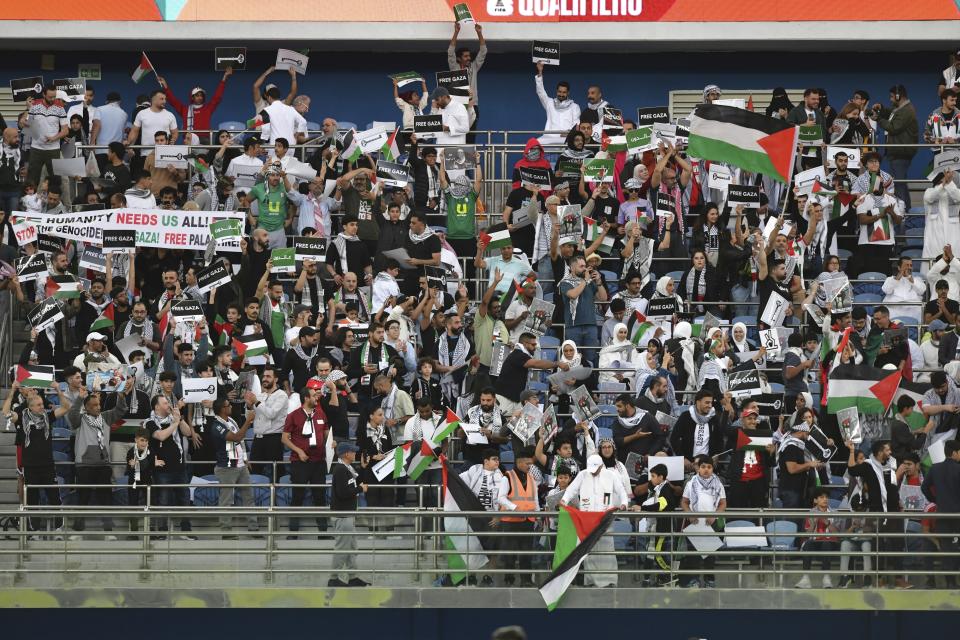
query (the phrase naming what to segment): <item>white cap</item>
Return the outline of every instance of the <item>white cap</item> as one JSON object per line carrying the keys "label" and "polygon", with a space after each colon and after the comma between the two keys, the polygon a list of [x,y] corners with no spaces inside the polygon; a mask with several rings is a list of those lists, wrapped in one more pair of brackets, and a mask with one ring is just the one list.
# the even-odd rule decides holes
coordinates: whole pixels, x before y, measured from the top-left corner
{"label": "white cap", "polygon": [[593,473],[603,466],[603,462],[602,457],[596,454],[592,454],[587,460],[586,467],[587,472]]}
{"label": "white cap", "polygon": [[195,96],[198,93],[203,93],[205,96],[205,91],[202,87],[198,86],[194,87],[191,91],[191,97]]}
{"label": "white cap", "polygon": [[87,342],[91,341],[96,340],[102,341],[106,339],[106,336],[98,332],[92,332],[87,335],[86,340]]}

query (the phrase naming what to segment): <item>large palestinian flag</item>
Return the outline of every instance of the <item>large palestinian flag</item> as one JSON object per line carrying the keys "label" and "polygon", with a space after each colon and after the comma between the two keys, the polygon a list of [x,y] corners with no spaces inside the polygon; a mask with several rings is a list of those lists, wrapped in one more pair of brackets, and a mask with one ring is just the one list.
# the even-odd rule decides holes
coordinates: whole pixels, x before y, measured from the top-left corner
{"label": "large palestinian flag", "polygon": [[737,434],[736,449],[740,450],[744,449],[751,450],[761,449],[773,444],[772,431],[755,429],[747,430],[739,427]]}
{"label": "large palestinian flag", "polygon": [[16,379],[23,387],[42,388],[48,388],[54,381],[54,365],[27,365],[18,365],[16,371]]}
{"label": "large palestinian flag", "polygon": [[730,106],[702,104],[697,106],[690,120],[690,132],[687,153],[693,157],[720,162],[725,162],[749,171],[763,174],[784,183],[790,182],[798,138],[798,128],[784,121]]}
{"label": "large palestinian flag", "polygon": [[842,364],[833,369],[829,377],[827,410],[832,415],[843,409],[856,406],[859,413],[879,415],[885,413],[894,398],[901,380],[900,372],[895,370],[890,371],[879,369],[868,365]]}
{"label": "large palestinian flag", "polygon": [[566,590],[573,581],[580,567],[590,552],[612,523],[616,512],[612,510],[605,512],[586,512],[561,504],[559,510],[557,535],[553,563],[553,571],[539,590],[549,610],[555,610]]}
{"label": "large palestinian flag", "polygon": [[[472,573],[482,569],[489,562],[478,536],[489,531],[489,517],[453,517],[446,515],[443,520],[445,548],[449,551],[446,557],[451,579],[454,584],[458,584],[466,578],[467,570]],[[461,512],[481,512],[485,509],[477,497],[455,471],[449,470],[445,456],[441,457],[444,503],[443,507],[446,514]]]}

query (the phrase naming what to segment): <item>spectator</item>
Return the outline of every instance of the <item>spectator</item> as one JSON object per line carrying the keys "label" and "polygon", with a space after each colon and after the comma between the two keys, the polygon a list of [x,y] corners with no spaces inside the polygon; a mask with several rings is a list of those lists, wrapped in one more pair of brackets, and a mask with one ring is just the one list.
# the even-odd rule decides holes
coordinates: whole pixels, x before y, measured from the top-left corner
{"label": "spectator", "polygon": [[913,263],[911,258],[902,256],[898,260],[895,274],[886,278],[882,286],[882,290],[885,295],[883,303],[893,303],[898,317],[911,319],[920,322],[921,306],[916,306],[898,303],[920,303],[926,291],[926,284],[920,277],[915,278],[913,274]]}
{"label": "spectator", "polygon": [[436,144],[441,145],[461,145],[466,143],[466,135],[470,129],[469,117],[466,109],[463,104],[452,100],[448,90],[443,87],[437,87],[431,95],[431,114],[442,116],[443,129],[441,133],[436,134]]}
{"label": "spectator", "polygon": [[[139,144],[138,139],[145,141],[155,140],[155,134],[161,131],[167,134],[168,144],[175,144],[178,138],[179,133],[175,116],[171,112],[166,110],[166,96],[163,89],[157,89],[150,93],[148,108],[139,111],[136,115],[131,129],[125,142],[127,146]],[[154,152],[150,150],[146,155],[150,155]]]}
{"label": "spectator", "polygon": [[[206,92],[202,87],[198,86],[191,89],[189,104],[181,103],[170,88],[163,77],[157,76],[157,80],[163,89],[167,99],[171,105],[179,114],[184,125],[185,130],[190,131],[188,142],[192,144],[200,144],[201,140],[206,143],[211,141],[211,119],[221,100],[227,79],[233,74],[233,67],[227,67],[209,103],[206,100]],[[206,132],[201,136],[196,135],[196,131]]]}
{"label": "spectator", "polygon": [[592,268],[588,270],[583,257],[576,256],[569,258],[568,265],[571,273],[560,282],[559,290],[564,308],[565,335],[580,347],[595,348],[599,346],[597,330],[596,302],[603,302],[607,300],[607,292],[600,280],[600,273]]}
{"label": "spectator", "polygon": [[[896,145],[913,145],[918,142],[919,132],[916,111],[907,94],[906,88],[899,84],[891,88],[889,92],[892,109],[876,103],[872,106],[871,118],[886,132],[886,143]],[[886,153],[893,176],[897,181],[895,188],[897,198],[903,202],[906,210],[911,209],[911,199],[906,181],[910,164],[917,150],[914,146],[895,146],[887,149]],[[865,162],[866,158],[862,158],[861,163]]]}
{"label": "spectator", "polygon": [[938,280],[935,285],[936,297],[928,302],[924,308],[924,324],[930,325],[934,321],[939,320],[944,324],[956,324],[960,313],[960,303],[949,298],[949,284],[947,280]]}
{"label": "spectator", "polygon": [[[932,185],[924,191],[924,200],[926,219],[924,235],[923,257],[935,257],[944,248],[943,255],[947,254],[945,246],[960,245],[960,224],[957,219],[960,214],[960,189],[956,181],[956,174],[951,168],[934,176]],[[935,272],[935,266],[931,265],[928,272],[928,278]]]}
{"label": "spectator", "polygon": [[[355,524],[355,516],[334,516],[334,550],[339,553],[334,556],[333,565],[334,576],[328,580],[328,587],[363,587],[371,585],[356,575],[356,562],[355,558],[357,547]],[[331,511],[349,512],[356,511],[358,506],[358,496],[369,489],[366,483],[357,483],[358,473],[353,467],[359,447],[349,442],[342,442],[337,445],[338,462],[333,464],[333,483],[331,493]],[[361,470],[367,469],[369,462],[365,456],[360,461]]]}
{"label": "spectator", "polygon": [[[694,461],[695,473],[685,486],[681,503],[682,510],[686,512],[722,512],[726,510],[727,503],[725,490],[721,481],[713,472],[714,462],[710,455],[697,455]],[[680,568],[689,571],[707,571],[702,576],[704,588],[715,588],[715,575],[711,572],[715,566],[716,557],[711,555],[704,557],[698,553],[682,557]],[[698,587],[701,583],[699,574],[683,575],[681,579],[681,587]],[[694,519],[697,524],[703,524],[716,530],[722,530],[722,526],[714,516]],[[696,548],[693,543],[688,543],[687,549]]]}
{"label": "spectator", "polygon": [[665,437],[653,414],[648,411],[637,408],[635,399],[630,393],[619,394],[616,400],[617,419],[613,427],[613,440],[620,460],[624,461],[631,452],[641,456],[651,456],[665,449]]}
{"label": "spectator", "polygon": [[[487,53],[487,48],[482,28],[479,23],[473,23],[480,46],[475,58],[468,47],[456,47],[461,26],[458,21],[454,27],[454,32],[447,50],[448,69],[452,71],[466,70],[468,75],[472,107],[476,116],[470,130],[475,130],[480,117],[477,75],[485,60]],[[474,134],[469,134],[467,141],[470,145],[474,143]]]}
{"label": "spectator", "polygon": [[[945,459],[931,467],[924,478],[922,485],[923,495],[931,502],[935,502],[937,512],[955,514],[960,512],[960,442],[953,438],[944,444]],[[938,519],[937,524],[937,534],[945,534],[936,537],[940,551],[955,554],[959,551],[957,541],[957,534],[960,530],[956,519]],[[960,563],[956,554],[943,559],[943,570],[955,574]],[[955,589],[957,584],[956,575],[946,575],[947,588]]]}
{"label": "spectator", "polygon": [[685,459],[685,467],[689,470],[696,470],[694,459],[702,455],[716,455],[723,450],[726,413],[722,412],[718,415],[713,405],[715,397],[710,390],[702,389],[694,397],[694,402],[688,411],[679,416],[670,437],[672,449],[676,455],[682,455]]}
{"label": "spectator", "polygon": [[813,458],[807,452],[806,441],[810,436],[811,426],[798,415],[797,422],[790,426],[790,432],[780,443],[776,457],[779,476],[779,495],[783,508],[800,508],[806,500],[811,481],[810,471],[819,469],[824,466],[823,462]]}
{"label": "spectator", "polygon": [[[810,512],[810,516],[806,519],[804,528],[806,532],[817,535],[805,538],[800,550],[804,552],[802,565],[805,572],[810,570],[813,560],[812,554],[838,551],[840,547],[836,535],[838,528],[834,518],[827,515],[834,512],[828,505],[829,490],[820,488],[813,494],[813,507]],[[822,586],[826,589],[834,588],[829,573],[832,562],[831,555],[821,555],[821,570],[825,572],[822,578]],[[808,574],[804,573],[799,582],[794,587],[798,589],[807,589],[811,587],[811,582]]]}
{"label": "spectator", "polygon": [[[126,472],[128,487],[128,505],[146,507],[150,506],[147,495],[148,487],[152,485],[155,471],[164,468],[164,461],[149,449],[150,433],[147,429],[140,427],[135,434],[133,446],[129,448],[126,457],[127,467]],[[140,519],[135,516],[130,519],[130,531],[138,531]]]}
{"label": "spectator", "polygon": [[929,143],[940,144],[954,144],[960,136],[958,129],[960,125],[960,112],[957,108],[957,92],[951,88],[947,88],[940,93],[941,107],[933,111],[927,119],[924,134],[924,140]]}
{"label": "spectator", "polygon": [[[217,458],[215,472],[217,479],[221,485],[239,485],[239,487],[223,486],[218,489],[218,507],[233,507],[235,493],[239,493],[242,506],[248,508],[254,506],[253,494],[250,484],[249,459],[245,444],[247,430],[253,425],[256,415],[254,411],[246,411],[243,425],[239,426],[231,416],[232,408],[230,400],[220,397],[213,403],[213,411],[208,432],[214,440]],[[221,517],[219,523],[224,539],[237,539],[231,534],[233,517]],[[247,529],[251,532],[257,532],[259,527],[256,516],[247,516]]]}
{"label": "spectator", "polygon": [[[520,507],[508,499],[511,490],[509,482],[499,468],[500,462],[498,450],[489,447],[482,453],[482,462],[471,466],[459,474],[467,487],[472,491],[486,511],[514,511]],[[481,586],[488,587],[494,586],[493,580],[489,574],[484,574],[480,582]],[[496,556],[490,555],[490,561],[486,566],[492,569],[496,569]],[[496,549],[496,539],[484,546],[485,550]],[[494,518],[490,522],[492,528],[500,527],[500,519]],[[522,506],[528,506],[525,500]],[[508,586],[512,581],[507,581]]]}
{"label": "spectator", "polygon": [[580,122],[580,107],[570,96],[570,87],[568,82],[562,81],[557,83],[555,98],[551,99],[544,90],[543,77],[543,63],[536,63],[535,87],[537,96],[546,113],[546,122],[543,130],[556,133],[545,134],[538,139],[541,145],[557,145],[564,144],[566,132],[575,127]]}
{"label": "spectator", "polygon": [[[187,438],[193,434],[191,427],[182,419],[179,407],[171,404],[165,395],[153,396],[150,406],[150,417],[142,424],[156,444],[155,455],[159,466],[153,473],[156,484],[156,504],[162,507],[190,507],[189,493],[186,486],[190,481],[185,463],[186,458]],[[189,519],[185,517],[180,520],[182,539],[197,540],[191,533],[191,524]],[[159,522],[158,530],[165,532],[169,529],[168,521],[164,519]],[[171,487],[167,485],[182,485],[177,487]]]}
{"label": "spectator", "polygon": [[56,97],[57,91],[53,84],[48,84],[43,87],[42,96],[32,99],[29,103],[28,114],[31,142],[27,181],[35,185],[39,184],[42,170],[46,168],[48,178],[54,176],[52,160],[61,158],[60,141],[68,135],[68,121],[63,102]]}
{"label": "spectator", "polygon": [[[539,510],[538,487],[532,469],[534,453],[530,448],[521,448],[515,455],[515,466],[505,474],[509,489],[506,497],[508,502],[516,508],[512,511],[532,513]],[[503,542],[503,550],[508,551],[533,553],[534,547],[534,531],[536,519],[533,515],[514,515],[501,518],[503,532],[527,535],[506,538]],[[519,570],[520,578],[519,584],[521,588],[533,586],[533,578],[531,573],[532,559],[530,555],[516,556],[503,556],[507,570]],[[504,579],[507,586],[513,585],[516,579],[509,573]]]}
{"label": "spectator", "polygon": [[[847,471],[851,477],[860,478],[867,488],[866,494],[870,512],[877,513],[900,512],[900,502],[898,486],[895,479],[895,471],[889,443],[881,440],[873,441],[870,450],[872,455],[865,461],[857,464],[855,454],[856,447],[849,440],[844,443],[850,450]],[[896,533],[903,528],[902,521],[889,518],[884,518],[879,520],[879,551],[903,552],[904,548],[903,538],[884,536],[883,533]],[[879,586],[884,587],[889,581],[889,575],[893,572],[897,572],[894,578],[895,587],[902,589],[909,589],[913,586],[899,573],[902,569],[902,559],[897,556],[881,556],[879,564],[881,573]]]}
{"label": "spectator", "polygon": [[[337,392],[335,381],[328,381],[318,384],[308,384],[300,390],[301,406],[297,409],[286,414],[281,437],[282,444],[292,452],[290,463],[290,481],[292,488],[291,507],[302,507],[307,489],[303,485],[309,485],[314,507],[320,507],[326,504],[326,490],[319,487],[326,483],[327,472],[326,451],[327,439],[330,429],[324,410],[318,402],[321,388],[335,397]],[[291,516],[289,523],[290,534],[287,539],[297,539],[297,533],[300,529],[299,518]],[[327,531],[326,518],[316,517],[318,532],[322,534]]]}
{"label": "spectator", "polygon": [[[623,485],[615,471],[606,467],[600,455],[594,454],[588,457],[586,468],[583,473],[578,473],[564,493],[559,504],[568,505],[576,498],[580,510],[589,512],[604,511],[611,509],[625,509],[628,505],[628,497],[624,492]],[[584,577],[584,585],[600,587],[617,586],[619,578],[615,572],[617,567],[613,538],[608,534],[601,537],[595,545],[593,550],[601,553],[591,553],[584,562],[588,573]]]}
{"label": "spectator", "polygon": [[753,436],[757,430],[760,412],[754,408],[744,408],[740,415],[740,427],[727,426],[728,441],[733,449],[727,471],[727,479],[730,491],[728,505],[734,509],[767,508],[770,482],[772,475],[771,469],[776,465],[774,444],[758,447],[751,446],[741,447],[738,442],[741,429],[747,437]]}

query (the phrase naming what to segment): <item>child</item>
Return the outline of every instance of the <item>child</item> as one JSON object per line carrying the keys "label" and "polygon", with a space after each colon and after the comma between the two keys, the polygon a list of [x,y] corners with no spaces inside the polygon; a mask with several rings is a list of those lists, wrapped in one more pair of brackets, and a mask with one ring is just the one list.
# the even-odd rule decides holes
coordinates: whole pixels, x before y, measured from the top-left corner
{"label": "child", "polygon": [[[556,484],[547,494],[545,500],[546,510],[551,511],[557,510],[564,493],[572,481],[573,477],[571,470],[567,465],[563,464],[556,469],[555,474]],[[545,532],[555,534],[547,537],[547,546],[552,549],[558,525],[556,517],[548,517],[545,522]]]}
{"label": "child", "polygon": [[430,398],[432,407],[439,407],[443,406],[443,398],[439,381],[433,378],[434,362],[432,358],[424,357],[418,361],[417,368],[417,376],[411,387],[411,396],[414,402],[425,396]]}
{"label": "child", "polygon": [[359,313],[359,306],[355,301],[345,302],[344,308],[346,317],[337,321],[336,324],[339,327],[347,327],[361,324]]}
{"label": "child", "polygon": [[537,462],[545,471],[544,477],[546,485],[550,488],[554,484],[557,471],[560,465],[564,465],[569,469],[571,477],[575,477],[579,471],[579,465],[573,457],[573,446],[571,442],[565,439],[556,441],[555,454],[549,456],[544,452],[546,431],[541,427],[538,441],[535,452]]}
{"label": "child", "polygon": [[[164,464],[163,460],[157,458],[155,453],[149,449],[150,434],[147,429],[142,427],[136,430],[134,446],[129,449],[127,454],[128,504],[132,506],[148,506],[146,487],[152,484],[152,475],[155,469],[162,468]],[[139,518],[133,517],[130,523],[130,531],[139,531]]]}
{"label": "child", "polygon": [[[840,544],[840,549],[843,554],[840,559],[840,570],[842,575],[837,588],[848,588],[854,581],[853,577],[848,573],[851,557],[850,552],[856,549],[860,550],[863,561],[864,572],[871,572],[871,535],[875,530],[874,521],[861,517],[852,517],[845,528],[846,533],[864,534],[853,537],[845,537]],[[851,507],[854,512],[860,512],[867,511],[868,502],[862,494],[857,494],[851,501]],[[871,576],[865,576],[863,583],[864,588],[872,586],[872,580]]]}
{"label": "child", "polygon": [[[819,552],[837,551],[839,547],[837,537],[829,534],[838,532],[835,520],[825,515],[833,512],[829,507],[828,497],[830,492],[822,487],[814,493],[811,514],[805,521],[805,532],[818,534],[813,537],[807,537],[800,550],[808,552],[803,556],[802,565],[805,572],[810,570],[813,560],[812,554]],[[831,565],[831,557],[824,554],[821,558],[821,568],[824,573],[822,580],[823,588],[828,589],[833,587],[832,582],[828,573]],[[799,589],[811,588],[811,582],[808,574],[804,573],[802,577],[795,587]]]}
{"label": "child", "polygon": [[[720,480],[713,472],[713,459],[708,455],[700,454],[694,461],[697,473],[693,476],[684,489],[681,504],[682,510],[688,512],[723,512],[726,508],[726,499],[725,490]],[[716,559],[711,554],[704,558],[701,554],[695,553],[683,557],[680,564],[681,568],[696,571],[702,569],[709,571],[714,568]],[[689,574],[681,577],[682,587],[699,587],[700,582],[696,574]],[[712,527],[716,531],[722,530],[722,525],[714,518],[704,518],[692,519],[691,523],[698,522]],[[715,576],[709,573],[704,575],[704,586],[710,588],[715,587]],[[687,548],[692,551],[695,545],[688,543]]]}
{"label": "child", "polygon": [[[673,489],[667,481],[668,470],[665,464],[658,464],[649,469],[648,494],[642,504],[632,506],[630,510],[648,512],[670,512],[676,509],[677,499]],[[656,568],[656,586],[662,586],[670,582],[669,576],[662,572],[669,572],[671,567],[665,555],[670,552],[671,541],[669,537],[653,535],[647,538],[647,550],[649,554],[644,558],[644,569],[648,572]],[[672,532],[672,518],[645,518],[640,521],[640,532],[667,533]],[[655,583],[649,577],[644,577],[643,586],[651,586]]]}

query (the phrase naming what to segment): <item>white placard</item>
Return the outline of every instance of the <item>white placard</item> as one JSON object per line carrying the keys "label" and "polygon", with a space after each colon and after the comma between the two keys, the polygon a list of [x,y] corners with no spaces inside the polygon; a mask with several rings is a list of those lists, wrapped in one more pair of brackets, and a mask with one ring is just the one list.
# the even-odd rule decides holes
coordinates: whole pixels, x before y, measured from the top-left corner
{"label": "white placard", "polygon": [[775,291],[771,293],[766,306],[760,318],[760,321],[770,327],[775,328],[781,326],[785,317],[787,307],[792,303]]}
{"label": "white placard", "polygon": [[354,133],[354,140],[359,146],[363,153],[374,153],[379,152],[389,137],[388,132],[382,129],[376,128]]}
{"label": "white placard", "polygon": [[182,377],[181,380],[184,401],[188,403],[195,403],[207,400],[214,401],[217,396],[217,380],[215,377],[203,378],[192,378]]}
{"label": "white placard", "polygon": [[305,75],[307,68],[309,59],[307,55],[302,54],[298,52],[286,49],[278,49],[275,67],[276,70],[288,70],[292,68],[300,75]]}
{"label": "white placard", "polygon": [[[684,527],[683,532],[689,536],[688,540],[696,550],[704,554],[708,554],[717,550],[723,545],[723,542],[710,525],[703,523],[697,522]],[[705,534],[703,535],[690,535],[692,534]]]}
{"label": "white placard", "polygon": [[777,330],[759,330],[759,335],[760,347],[765,347],[768,356],[774,358],[780,353],[781,345]]}
{"label": "white placard", "polygon": [[[725,531],[725,543],[727,548],[764,547],[768,545],[765,528],[762,526],[745,526],[743,527],[728,527]],[[729,535],[734,533],[742,535]]]}
{"label": "white placard", "polygon": [[836,168],[835,157],[838,152],[846,153],[848,157],[848,169],[856,169],[860,167],[861,150],[856,148],[833,146],[827,146],[827,156],[829,168]]}
{"label": "white placard", "polygon": [[317,171],[310,165],[291,157],[288,162],[286,167],[284,170],[287,175],[306,181],[311,181],[315,179],[317,175]]}
{"label": "white placard", "polygon": [[186,145],[155,145],[154,154],[154,167],[158,169],[165,168],[172,166],[178,169],[186,169],[189,150]]}
{"label": "white placard", "polygon": [[808,170],[797,173],[794,177],[794,185],[801,194],[805,193],[808,194],[812,192],[813,187],[817,181],[821,182],[825,182],[825,170],[822,165]]}
{"label": "white placard", "polygon": [[29,222],[18,220],[11,223],[19,246],[24,246],[37,240],[37,230],[35,225]]}
{"label": "white placard", "polygon": [[720,190],[726,192],[732,180],[732,176],[730,170],[726,165],[719,163],[715,163],[710,165],[708,180],[708,188]]}
{"label": "white placard", "polygon": [[392,475],[395,467],[395,457],[396,447],[385,453],[385,457],[376,463],[372,468],[374,474],[378,481],[382,482],[386,478]]}
{"label": "white placard", "polygon": [[[777,222],[778,218],[773,216],[769,216],[764,227],[763,236],[768,246],[773,241],[772,234]],[[779,234],[789,238],[790,235],[793,229],[793,224],[785,220]]]}
{"label": "white placard", "polygon": [[75,157],[77,158],[57,159],[52,159],[53,170],[55,175],[71,177],[70,178],[86,176],[86,164],[83,157]]}
{"label": "white placard", "polygon": [[667,478],[668,481],[683,481],[684,477],[684,460],[683,456],[649,456],[647,462],[648,470],[659,464],[664,464],[668,469]]}

